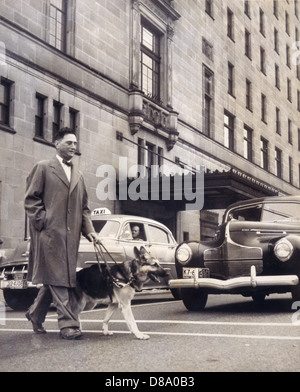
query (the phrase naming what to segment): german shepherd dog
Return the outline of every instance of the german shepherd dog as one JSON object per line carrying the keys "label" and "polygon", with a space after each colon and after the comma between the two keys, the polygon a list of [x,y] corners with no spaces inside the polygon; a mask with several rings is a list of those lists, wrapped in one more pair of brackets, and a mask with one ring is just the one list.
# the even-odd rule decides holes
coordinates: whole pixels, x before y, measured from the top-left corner
{"label": "german shepherd dog", "polygon": [[166,277],[168,274],[160,265],[158,260],[150,255],[144,247],[138,248],[134,246],[135,259],[108,267],[103,263],[80,270],[77,274],[77,289],[81,305],[81,310],[91,310],[98,304],[108,304],[107,311],[103,321],[103,331],[104,335],[113,335],[108,329],[108,323],[116,309],[120,307],[128,327],[131,332],[139,339],[146,340],[149,336],[139,331],[131,309],[131,303],[136,291],[141,291],[144,283],[150,279],[154,281],[159,281],[158,277]]}

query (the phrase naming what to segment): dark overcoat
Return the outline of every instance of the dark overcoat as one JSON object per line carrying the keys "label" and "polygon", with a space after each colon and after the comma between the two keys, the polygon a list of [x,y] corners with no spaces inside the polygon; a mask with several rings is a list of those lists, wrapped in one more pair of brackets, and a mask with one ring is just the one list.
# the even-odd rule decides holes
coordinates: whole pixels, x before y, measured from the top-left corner
{"label": "dark overcoat", "polygon": [[56,286],[71,287],[76,287],[76,268],[79,244],[81,233],[85,236],[94,231],[90,217],[90,211],[88,207],[88,199],[83,177],[74,164],[72,168],[72,174],[70,184],[60,162],[56,158],[39,162],[34,166],[27,179],[25,202],[25,208],[30,223],[31,245],[28,273],[28,280],[36,284],[47,284]]}

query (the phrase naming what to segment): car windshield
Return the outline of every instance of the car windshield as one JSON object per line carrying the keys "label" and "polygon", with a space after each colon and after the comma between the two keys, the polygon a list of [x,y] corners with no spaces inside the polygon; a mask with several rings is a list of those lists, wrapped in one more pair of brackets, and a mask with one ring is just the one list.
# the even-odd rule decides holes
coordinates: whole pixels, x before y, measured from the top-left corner
{"label": "car windshield", "polygon": [[262,221],[270,221],[291,220],[300,220],[300,205],[297,203],[268,203],[270,204],[265,204],[262,217]]}
{"label": "car windshield", "polygon": [[110,220],[95,220],[93,221],[93,225],[94,227],[96,232],[99,233],[100,237],[103,237],[116,238],[119,230],[120,224],[119,222]]}

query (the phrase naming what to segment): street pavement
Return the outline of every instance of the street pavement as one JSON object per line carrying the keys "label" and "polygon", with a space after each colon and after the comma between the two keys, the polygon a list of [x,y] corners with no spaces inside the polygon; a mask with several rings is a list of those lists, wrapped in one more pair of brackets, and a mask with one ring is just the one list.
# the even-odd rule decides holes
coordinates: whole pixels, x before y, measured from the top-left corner
{"label": "street pavement", "polygon": [[[111,336],[104,336],[101,331],[105,308],[99,307],[92,311],[82,313],[81,318],[84,339],[77,341],[66,341],[59,338],[55,308],[49,311],[45,325],[48,332],[45,336],[32,334],[30,323],[26,319],[23,312],[17,312],[6,307],[4,317],[0,318],[0,359],[1,371],[8,372],[83,372],[83,371],[111,373],[126,372],[132,375],[146,372],[148,376],[162,372],[167,372],[174,375],[182,373],[194,375],[204,372],[298,372],[300,368],[300,329],[297,311],[291,310],[292,302],[289,294],[269,296],[259,309],[252,300],[241,296],[223,295],[210,295],[204,312],[188,312],[181,301],[174,300],[170,293],[164,292],[151,295],[139,295],[133,302],[133,312],[140,330],[151,336],[147,341],[137,340],[129,331],[119,310],[114,317],[109,327],[115,333]],[[102,382],[116,382],[116,380],[106,379]]]}

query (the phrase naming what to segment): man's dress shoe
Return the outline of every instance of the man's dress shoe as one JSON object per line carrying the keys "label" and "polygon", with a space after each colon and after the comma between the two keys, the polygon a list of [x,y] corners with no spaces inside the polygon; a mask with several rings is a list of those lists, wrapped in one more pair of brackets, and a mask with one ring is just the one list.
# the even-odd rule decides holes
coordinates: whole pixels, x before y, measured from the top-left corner
{"label": "man's dress shoe", "polygon": [[60,336],[62,339],[71,340],[77,340],[81,338],[82,338],[83,335],[79,328],[62,328],[60,332]]}
{"label": "man's dress shoe", "polygon": [[32,324],[33,331],[37,334],[45,334],[47,333],[43,326],[39,323],[35,323],[32,319],[29,313],[29,311],[27,311],[25,315],[26,317]]}

